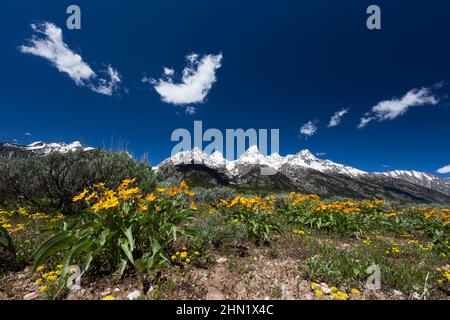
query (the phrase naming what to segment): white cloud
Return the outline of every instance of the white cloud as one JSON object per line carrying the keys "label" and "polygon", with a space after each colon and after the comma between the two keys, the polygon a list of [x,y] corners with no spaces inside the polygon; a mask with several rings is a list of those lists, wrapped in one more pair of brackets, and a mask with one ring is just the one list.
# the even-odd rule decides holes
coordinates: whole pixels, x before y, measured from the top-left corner
{"label": "white cloud", "polygon": [[175,73],[174,69],[164,67],[164,73],[166,76],[170,76],[169,77],[174,75]]}
{"label": "white cloud", "polygon": [[341,122],[343,116],[347,114],[349,111],[349,109],[347,108],[336,112],[332,117],[328,125],[329,128],[338,126]]}
{"label": "white cloud", "polygon": [[29,137],[33,135],[29,132],[25,132],[24,135]]}
{"label": "white cloud", "polygon": [[322,156],[326,156],[326,153],[324,152],[318,152],[317,151],[316,156],[321,157]]}
{"label": "white cloud", "polygon": [[448,166],[445,166],[437,170],[437,173],[444,174],[450,173],[450,165],[446,165]]}
{"label": "white cloud", "polygon": [[61,72],[65,73],[79,86],[85,86],[98,93],[111,96],[116,89],[121,81],[119,73],[109,65],[105,72],[110,79],[99,78],[89,65],[85,63],[80,55],[72,51],[63,40],[62,29],[49,22],[44,22],[38,25],[32,24],[31,26],[36,34],[29,40],[29,44],[18,47],[22,53],[30,54],[41,57],[47,60]]}
{"label": "white cloud", "polygon": [[97,86],[93,85],[89,85],[89,88],[95,92],[107,95],[112,96],[114,92],[118,90],[119,85],[121,82],[121,78],[117,70],[116,70],[109,65],[107,70],[106,72],[109,77],[109,80],[103,79],[99,79],[99,82]]}
{"label": "white cloud", "polygon": [[300,134],[306,137],[310,137],[316,134],[318,129],[317,124],[318,121],[309,121],[309,122],[303,125],[300,129]]}
{"label": "white cloud", "polygon": [[197,111],[195,107],[191,106],[187,106],[189,107],[186,107],[185,112],[188,115],[192,115],[196,114]]}
{"label": "white cloud", "polygon": [[192,54],[187,56],[188,66],[184,68],[182,78],[180,83],[175,83],[173,79],[174,71],[168,68],[164,68],[165,78],[157,80],[144,78],[143,81],[150,82],[161,97],[164,102],[176,105],[182,105],[202,103],[208,94],[216,80],[216,72],[221,66],[222,54],[214,55],[205,55],[199,60],[198,54]]}
{"label": "white cloud", "polygon": [[373,121],[380,121],[393,120],[398,117],[404,115],[411,107],[427,105],[437,105],[439,101],[432,93],[432,89],[424,87],[419,89],[413,89],[406,93],[402,98],[382,101],[372,108],[372,110],[364,115],[360,120],[358,127],[359,129],[363,128]]}

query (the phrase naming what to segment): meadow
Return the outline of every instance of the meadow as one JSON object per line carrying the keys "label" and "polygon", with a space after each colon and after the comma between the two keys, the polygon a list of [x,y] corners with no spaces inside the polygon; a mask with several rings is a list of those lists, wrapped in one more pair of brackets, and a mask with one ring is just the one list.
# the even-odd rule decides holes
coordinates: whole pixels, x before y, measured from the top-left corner
{"label": "meadow", "polygon": [[[450,291],[450,209],[437,207],[396,207],[379,199],[354,201],[346,199],[320,199],[317,195],[287,194],[241,194],[229,188],[206,189],[192,188],[186,183],[160,183],[144,192],[137,179],[125,179],[115,184],[97,183],[86,186],[71,198],[71,209],[66,213],[33,211],[33,206],[0,209],[0,299],[89,299],[100,300],[127,299],[299,299],[314,300],[425,299],[448,299]],[[374,267],[379,269],[380,288],[367,287],[367,280],[374,276],[367,270]],[[81,275],[80,290],[68,290],[67,283],[76,273]]]}

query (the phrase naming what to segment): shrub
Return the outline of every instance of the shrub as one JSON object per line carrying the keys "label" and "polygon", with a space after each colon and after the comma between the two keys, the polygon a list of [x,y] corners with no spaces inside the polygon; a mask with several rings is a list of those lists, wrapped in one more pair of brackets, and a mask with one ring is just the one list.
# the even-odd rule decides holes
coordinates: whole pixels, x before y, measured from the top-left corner
{"label": "shrub", "polygon": [[263,242],[268,242],[272,232],[282,233],[281,226],[275,216],[275,197],[267,197],[263,199],[260,197],[247,198],[239,196],[234,199],[229,201],[222,199],[219,205],[219,209],[223,217],[227,223],[242,223],[246,228],[248,235],[253,239],[256,244]]}
{"label": "shrub", "polygon": [[129,264],[141,273],[170,263],[166,253],[167,247],[181,235],[189,235],[181,224],[187,222],[196,208],[189,198],[194,195],[186,184],[182,182],[181,187],[174,186],[167,189],[158,189],[156,193],[143,194],[139,188],[134,185],[135,180],[124,180],[118,188],[113,190],[106,188],[104,183],[97,184],[93,188],[87,189],[72,199],[76,202],[85,201],[89,206],[86,217],[81,219],[72,226],[67,227],[42,244],[36,253],[34,266],[34,270],[49,257],[58,252],[63,252],[63,275],[69,265],[74,263],[76,259],[83,256],[83,273],[88,269],[92,260],[100,256],[118,269],[121,275]]}
{"label": "shrub", "polygon": [[285,198],[287,205],[284,214],[288,222],[307,226],[316,229],[349,236],[360,236],[364,233],[373,229],[375,223],[383,217],[384,217],[383,202],[377,200],[373,201],[360,201],[356,202],[348,201],[335,201],[327,204],[321,201],[319,197],[315,195],[305,196],[293,193]]}
{"label": "shrub", "polygon": [[224,248],[235,247],[243,243],[248,240],[247,230],[243,224],[235,223],[223,223],[223,217],[220,213],[214,212],[214,213],[200,218],[195,221],[194,227],[197,231],[195,237],[195,242],[196,246],[203,249],[213,248]]}
{"label": "shrub", "polygon": [[126,153],[114,153],[101,150],[94,150],[88,152],[80,151],[70,152],[65,154],[53,153],[47,155],[13,159],[0,158],[0,205],[12,207],[25,206],[33,206],[45,211],[61,211],[65,213],[73,211],[71,199],[82,190],[85,186],[103,182],[109,187],[115,186],[127,177],[133,176],[139,179],[141,188],[145,191],[151,191],[155,185],[155,176],[147,161],[137,162]]}
{"label": "shrub", "polygon": [[222,199],[230,199],[234,198],[238,196],[238,192],[232,188],[226,187],[204,188],[197,187],[192,189],[196,194],[195,198],[197,202],[200,202],[212,204],[218,203]]}

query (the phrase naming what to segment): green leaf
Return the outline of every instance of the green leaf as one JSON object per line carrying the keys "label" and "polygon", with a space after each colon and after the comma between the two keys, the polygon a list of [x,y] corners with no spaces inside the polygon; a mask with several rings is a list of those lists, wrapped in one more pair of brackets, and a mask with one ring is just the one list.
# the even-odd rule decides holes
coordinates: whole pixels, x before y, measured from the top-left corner
{"label": "green leaf", "polygon": [[9,234],[7,230],[1,226],[0,227],[0,245],[4,247],[14,254],[15,254],[15,247],[14,247],[12,239]]}
{"label": "green leaf", "polygon": [[67,267],[83,252],[87,250],[94,245],[94,241],[88,238],[87,238],[80,241],[72,248],[70,252],[65,258],[63,262],[63,269],[62,276],[64,277],[67,271]]}
{"label": "green leaf", "polygon": [[126,268],[128,261],[125,259],[121,258],[120,261],[119,266],[119,270],[118,270],[120,275],[124,275],[123,274]]}
{"label": "green leaf", "polygon": [[59,251],[70,248],[74,239],[75,239],[75,234],[71,231],[63,231],[56,235],[52,238],[44,242],[36,251],[34,255],[35,259],[32,270],[35,272],[38,266],[50,256]]}
{"label": "green leaf", "polygon": [[91,263],[93,259],[93,253],[91,253],[91,252],[87,254],[85,259],[84,261],[83,270],[82,268],[83,272],[83,273],[88,270]]}
{"label": "green leaf", "polygon": [[127,237],[131,253],[132,252],[133,252],[135,248],[135,243],[132,232],[132,226],[131,226],[125,231],[124,232],[125,236]]}
{"label": "green leaf", "polygon": [[111,236],[111,232],[110,229],[106,229],[102,231],[98,241],[97,242],[99,246],[103,246],[107,241],[110,237]]}
{"label": "green leaf", "polygon": [[121,238],[120,240],[119,238],[119,245],[123,251],[130,262],[134,265],[135,262],[133,256],[132,251],[130,248],[130,244],[128,240],[126,239]]}

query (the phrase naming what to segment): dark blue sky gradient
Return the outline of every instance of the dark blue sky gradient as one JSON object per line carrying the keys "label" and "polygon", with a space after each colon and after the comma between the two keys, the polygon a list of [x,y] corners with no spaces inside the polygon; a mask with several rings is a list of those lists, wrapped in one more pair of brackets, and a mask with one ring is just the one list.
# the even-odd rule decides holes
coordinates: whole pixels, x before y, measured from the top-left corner
{"label": "dark blue sky gradient", "polygon": [[[18,140],[22,144],[38,140],[67,142],[79,139],[88,146],[110,146],[111,141],[128,143],[128,148],[137,158],[148,152],[153,163],[157,163],[170,155],[174,143],[170,141],[171,132],[178,128],[193,129],[193,120],[202,120],[205,128],[279,128],[281,154],[295,153],[302,149],[326,153],[326,158],[370,171],[393,169],[411,169],[433,172],[450,162],[450,112],[448,100],[450,71],[450,2],[446,0],[408,1],[400,0],[378,1],[286,1],[199,0],[191,1],[31,1],[2,1],[0,13],[2,49],[0,53],[0,141]],[[107,97],[77,86],[67,75],[60,73],[44,59],[20,53],[18,47],[31,37],[30,22],[51,21],[63,29],[65,42],[96,71],[110,63],[119,71],[128,90],[115,97]],[[140,82],[143,76],[160,77],[163,66],[172,67],[179,72],[185,66],[185,56],[192,52],[203,54],[223,54],[222,66],[217,73],[217,79],[204,104],[198,105],[198,114],[186,116],[181,108],[164,103],[151,86]],[[356,128],[360,117],[380,101],[402,96],[411,89],[443,82],[445,86],[436,93],[442,101],[436,106],[415,107],[394,121],[374,122],[362,130]],[[69,4],[79,4],[82,10],[82,31],[70,31],[65,28],[66,9]],[[366,27],[366,9],[369,4],[379,4],[382,9],[382,31],[369,31]],[[313,119],[320,120],[318,133],[307,140],[299,138],[299,127]],[[350,111],[337,128],[326,128],[332,113],[344,107],[350,107]]]}

